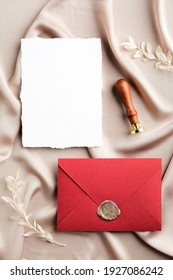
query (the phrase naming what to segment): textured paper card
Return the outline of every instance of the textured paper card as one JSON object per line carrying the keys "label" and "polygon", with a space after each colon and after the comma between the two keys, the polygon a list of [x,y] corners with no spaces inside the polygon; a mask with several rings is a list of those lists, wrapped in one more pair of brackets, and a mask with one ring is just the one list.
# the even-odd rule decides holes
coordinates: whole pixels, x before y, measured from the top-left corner
{"label": "textured paper card", "polygon": [[100,146],[102,142],[102,73],[102,62],[101,43],[100,39],[95,38],[91,39],[80,39],[76,38],[66,39],[51,39],[31,38],[29,39],[22,39],[21,45],[22,55],[21,61],[22,73],[22,87],[21,91],[22,111],[22,142],[24,147],[46,147],[59,148],[87,146],[87,147]]}

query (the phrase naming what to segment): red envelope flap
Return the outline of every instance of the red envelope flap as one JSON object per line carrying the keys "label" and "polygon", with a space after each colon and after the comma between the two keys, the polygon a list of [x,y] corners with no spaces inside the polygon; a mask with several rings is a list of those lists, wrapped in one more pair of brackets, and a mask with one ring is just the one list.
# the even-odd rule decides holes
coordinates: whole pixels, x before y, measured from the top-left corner
{"label": "red envelope flap", "polygon": [[161,159],[59,159],[58,162],[59,166],[80,188],[94,201],[99,205],[103,201],[109,199],[114,199],[118,206],[122,205],[129,198],[140,190],[145,193],[145,188],[143,188],[158,171],[160,174],[157,174],[156,179],[157,182],[161,181],[161,164]]}
{"label": "red envelope flap", "polygon": [[[65,217],[82,199],[85,195],[82,189],[78,187],[76,187],[76,183],[60,168],[58,170],[58,180],[59,194],[61,191],[61,196],[60,198],[58,194],[58,211],[59,221]],[[61,204],[61,207],[59,207],[59,204]],[[60,202],[62,201],[63,203]]]}
{"label": "red envelope flap", "polygon": [[157,180],[160,178],[160,170],[157,170],[154,174],[142,187],[142,192],[141,189],[140,189],[127,199],[121,206],[122,214],[124,211],[125,215],[127,215],[127,211],[132,217],[137,216],[135,217],[140,217],[141,213],[140,214],[141,211],[149,216],[150,216],[150,221],[153,221],[153,223],[161,224],[161,203],[160,205],[161,199],[161,180]]}
{"label": "red envelope flap", "polygon": [[[96,214],[97,205],[86,195],[76,206],[72,211],[70,211],[66,217],[58,222],[58,230],[79,231],[123,231],[136,231],[157,230],[161,230],[161,226],[160,219],[158,220],[151,214],[153,213],[147,211],[141,207],[139,201],[136,196],[131,197],[126,205],[121,209],[121,213],[120,218],[114,220],[110,222],[106,222],[98,217]],[[153,210],[154,204],[152,208]]]}

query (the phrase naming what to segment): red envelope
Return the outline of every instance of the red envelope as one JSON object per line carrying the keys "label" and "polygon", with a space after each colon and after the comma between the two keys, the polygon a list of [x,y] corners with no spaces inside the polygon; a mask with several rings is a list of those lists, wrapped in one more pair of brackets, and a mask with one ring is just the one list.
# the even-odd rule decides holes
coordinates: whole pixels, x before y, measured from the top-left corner
{"label": "red envelope", "polygon": [[[58,200],[57,231],[157,231],[161,230],[161,159],[154,159],[150,158],[140,159],[73,159],[58,159]],[[101,208],[101,215],[108,215],[108,217],[115,214],[114,211],[119,211],[118,216],[114,219],[109,221],[98,215],[98,209],[104,204],[104,208]],[[107,200],[117,204],[114,206],[105,204]]]}

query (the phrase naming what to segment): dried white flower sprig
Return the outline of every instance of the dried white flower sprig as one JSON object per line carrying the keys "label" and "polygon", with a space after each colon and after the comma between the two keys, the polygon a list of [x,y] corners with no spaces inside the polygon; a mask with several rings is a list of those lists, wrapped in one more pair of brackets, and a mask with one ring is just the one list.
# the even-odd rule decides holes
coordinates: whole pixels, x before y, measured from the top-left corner
{"label": "dried white flower sprig", "polygon": [[24,237],[28,237],[33,235],[35,234],[39,237],[40,237],[45,241],[47,241],[51,243],[54,243],[61,246],[67,246],[64,244],[62,244],[56,241],[50,233],[46,231],[40,226],[36,220],[37,219],[33,219],[33,225],[29,220],[32,215],[30,212],[30,214],[26,214],[23,208],[25,206],[24,205],[21,201],[19,194],[21,192],[22,188],[23,182],[19,180],[19,175],[17,175],[16,178],[9,176],[5,179],[7,188],[11,191],[12,195],[12,197],[2,197],[2,199],[12,207],[18,214],[17,216],[12,216],[11,219],[18,222],[19,225],[22,226],[29,228],[31,230],[24,234]]}
{"label": "dried white flower sprig", "polygon": [[129,41],[121,44],[125,49],[131,51],[131,50],[135,50],[135,53],[133,54],[133,58],[142,58],[142,62],[143,61],[153,60],[156,61],[155,67],[160,69],[163,70],[173,71],[173,65],[172,63],[173,57],[170,51],[168,50],[167,54],[164,54],[160,46],[157,46],[157,47],[153,53],[152,49],[152,45],[149,43],[141,42],[143,43],[135,43],[131,36],[129,36]]}

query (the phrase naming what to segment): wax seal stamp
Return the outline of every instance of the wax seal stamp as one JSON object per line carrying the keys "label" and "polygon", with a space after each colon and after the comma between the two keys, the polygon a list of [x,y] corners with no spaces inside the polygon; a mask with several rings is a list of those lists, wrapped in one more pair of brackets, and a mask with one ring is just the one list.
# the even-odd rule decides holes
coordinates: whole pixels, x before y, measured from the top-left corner
{"label": "wax seal stamp", "polygon": [[109,200],[106,200],[102,202],[97,209],[97,212],[98,216],[104,220],[109,221],[116,219],[120,214],[121,213],[118,207],[113,201]]}
{"label": "wax seal stamp", "polygon": [[143,131],[144,129],[141,125],[138,119],[138,114],[133,104],[131,94],[129,83],[125,80],[123,79],[119,79],[121,80],[118,80],[115,86],[116,90],[116,91],[119,95],[126,109],[126,115],[129,120],[130,121],[132,130],[131,129],[130,134],[133,134],[138,133]]}

